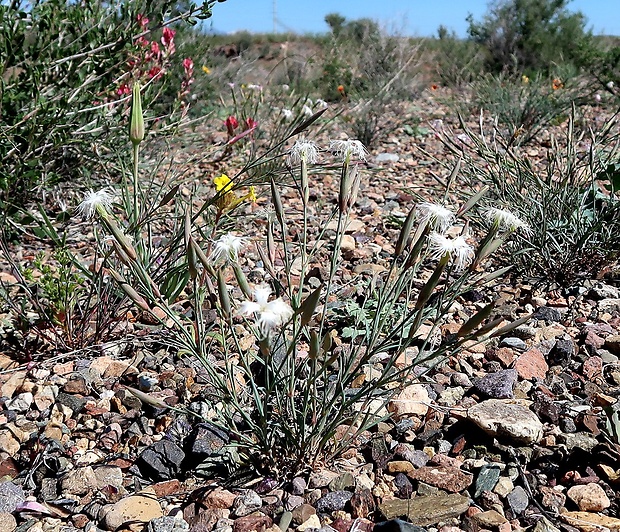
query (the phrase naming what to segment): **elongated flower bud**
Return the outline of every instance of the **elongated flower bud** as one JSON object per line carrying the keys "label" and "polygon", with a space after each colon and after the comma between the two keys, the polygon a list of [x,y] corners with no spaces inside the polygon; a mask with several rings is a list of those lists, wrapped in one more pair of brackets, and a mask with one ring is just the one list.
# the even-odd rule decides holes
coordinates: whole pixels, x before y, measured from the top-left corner
{"label": "elongated flower bud", "polygon": [[130,127],[130,139],[133,145],[137,147],[144,138],[145,132],[141,101],[140,88],[140,84],[136,81],[133,86]]}

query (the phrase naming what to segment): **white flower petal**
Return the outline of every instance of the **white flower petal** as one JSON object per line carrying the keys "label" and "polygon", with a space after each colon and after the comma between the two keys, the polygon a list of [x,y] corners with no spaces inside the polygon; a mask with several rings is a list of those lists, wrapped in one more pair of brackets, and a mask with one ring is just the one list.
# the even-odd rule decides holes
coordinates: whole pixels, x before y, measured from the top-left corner
{"label": "white flower petal", "polygon": [[241,303],[239,310],[239,314],[244,316],[248,316],[256,312],[261,312],[262,308],[258,303],[250,301],[245,301]]}

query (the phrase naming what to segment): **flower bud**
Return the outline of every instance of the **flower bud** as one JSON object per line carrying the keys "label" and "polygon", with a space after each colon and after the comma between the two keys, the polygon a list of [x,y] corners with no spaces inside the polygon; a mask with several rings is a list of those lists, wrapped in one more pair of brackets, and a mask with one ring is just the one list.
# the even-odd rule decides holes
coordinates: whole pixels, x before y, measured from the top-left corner
{"label": "flower bud", "polygon": [[144,138],[145,132],[141,101],[140,88],[139,82],[135,82],[133,86],[130,127],[130,139],[133,145],[137,147]]}

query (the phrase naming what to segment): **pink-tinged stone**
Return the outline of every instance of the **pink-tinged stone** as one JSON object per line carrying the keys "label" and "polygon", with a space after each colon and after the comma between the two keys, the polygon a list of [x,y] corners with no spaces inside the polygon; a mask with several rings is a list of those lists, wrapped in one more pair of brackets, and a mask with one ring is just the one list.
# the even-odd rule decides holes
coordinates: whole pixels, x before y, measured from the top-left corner
{"label": "pink-tinged stone", "polygon": [[546,376],[549,367],[541,351],[536,348],[532,348],[520,355],[514,365],[514,368],[522,379],[527,380],[535,378],[544,379]]}
{"label": "pink-tinged stone", "polygon": [[603,362],[601,358],[597,356],[592,356],[585,361],[583,365],[583,372],[586,377],[591,380],[597,377],[601,377],[603,368]]}
{"label": "pink-tinged stone", "polygon": [[597,484],[592,483],[582,485],[577,485],[570,488],[567,493],[568,497],[576,503],[581,511],[599,512],[608,508],[611,504],[609,499],[604,490]]}
{"label": "pink-tinged stone", "polygon": [[421,481],[449,492],[459,492],[469,487],[473,481],[473,476],[457,468],[445,466],[424,466],[408,474],[409,477],[415,480]]}

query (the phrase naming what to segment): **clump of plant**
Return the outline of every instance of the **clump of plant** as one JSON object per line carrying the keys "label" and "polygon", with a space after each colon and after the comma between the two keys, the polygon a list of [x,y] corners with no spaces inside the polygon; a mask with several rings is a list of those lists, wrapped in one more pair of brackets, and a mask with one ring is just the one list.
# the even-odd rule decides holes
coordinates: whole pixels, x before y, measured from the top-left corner
{"label": "clump of plant", "polygon": [[595,278],[618,257],[620,246],[620,140],[617,130],[617,115],[590,132],[575,130],[573,112],[567,122],[565,139],[551,138],[551,145],[542,161],[538,162],[531,159],[526,152],[505,143],[500,137],[487,135],[484,131],[474,132],[463,123],[464,134],[457,137],[447,134],[441,135],[445,145],[464,161],[464,176],[470,186],[488,185],[491,197],[501,205],[510,205],[528,225],[530,229],[515,236],[504,259],[517,267],[517,271],[545,285],[569,286],[581,280]]}
{"label": "clump of plant", "polygon": [[576,78],[568,76],[568,71],[564,69],[564,74],[552,78],[542,77],[529,78],[528,76],[503,73],[498,75],[488,74],[472,83],[473,96],[471,101],[477,110],[488,113],[495,122],[497,131],[508,145],[517,145],[526,144],[535,139],[543,130],[551,125],[560,123],[568,117],[574,105],[583,100]]}
{"label": "clump of plant", "polygon": [[[191,79],[178,80],[169,75],[174,52],[174,30],[170,25],[181,20],[210,16],[215,0],[206,1],[201,8],[191,5],[188,11],[167,17],[175,2],[163,1],[155,4],[137,1],[110,4],[90,0],[78,3],[61,0],[39,0],[34,2],[14,1],[0,5],[0,107],[2,114],[0,129],[0,157],[4,161],[0,173],[0,201],[22,204],[35,193],[48,190],[55,182],[78,178],[109,165],[111,159],[104,156],[115,151],[119,136],[109,133],[121,127],[128,108],[131,82],[139,80],[147,85],[146,95],[149,101],[156,101],[161,95],[162,107],[156,110],[161,118],[187,103],[186,91]],[[151,20],[144,15],[146,9]],[[187,76],[190,69],[184,67]]]}
{"label": "clump of plant", "polygon": [[476,79],[482,74],[483,68],[482,54],[480,45],[468,39],[458,38],[455,32],[450,33],[445,26],[440,26],[438,30],[438,39],[429,42],[429,50],[433,55],[436,80],[449,87],[460,87]]}
{"label": "clump of plant", "polygon": [[592,37],[585,29],[586,20],[582,12],[571,12],[568,8],[571,0],[495,0],[490,3],[488,11],[481,21],[475,21],[470,14],[467,20],[469,24],[468,32],[471,39],[482,46],[485,52],[487,70],[498,74],[513,66],[531,75],[538,73],[549,75],[558,63],[575,63],[578,58],[580,48],[588,47]]}
{"label": "clump of plant", "polygon": [[[207,372],[212,392],[203,398],[208,405],[201,415],[226,436],[240,463],[281,478],[288,478],[322,460],[330,460],[386,416],[385,404],[398,391],[415,380],[414,368],[431,367],[458,351],[465,342],[504,333],[524,320],[506,325],[501,318],[487,322],[493,311],[493,302],[472,313],[456,334],[445,338],[440,331],[456,298],[476,286],[482,286],[505,274],[506,269],[490,272],[480,266],[518,227],[494,224],[476,248],[469,233],[467,217],[480,198],[478,194],[454,211],[442,205],[425,203],[412,207],[402,227],[386,271],[357,281],[356,312],[347,319],[350,335],[343,330],[339,302],[350,296],[342,278],[342,240],[360,188],[361,162],[368,153],[358,140],[334,141],[328,149],[339,159],[339,192],[326,219],[321,218],[309,196],[312,173],[324,171],[318,164],[320,148],[299,135],[310,125],[314,117],[289,134],[297,139],[286,155],[291,172],[287,179],[272,177],[265,187],[272,205],[253,219],[259,228],[239,236],[235,220],[251,222],[246,210],[258,193],[244,181],[245,169],[232,178],[222,174],[214,179],[215,191],[198,209],[171,193],[163,199],[125,197],[123,211],[115,210],[105,194],[88,195],[83,205],[102,235],[109,235],[116,264],[108,270],[119,288],[141,313],[157,322],[179,354],[199,361]],[[147,237],[156,228],[150,215],[172,200],[176,201],[166,220],[170,235],[165,246],[157,249]],[[138,175],[138,148],[142,140],[139,112],[133,112],[131,129],[134,148],[134,175]],[[281,192],[283,186],[297,194],[297,202],[287,204]],[[263,270],[248,275],[248,261]],[[136,178],[126,189],[141,188],[141,181]],[[258,155],[255,165],[274,154]]]}

